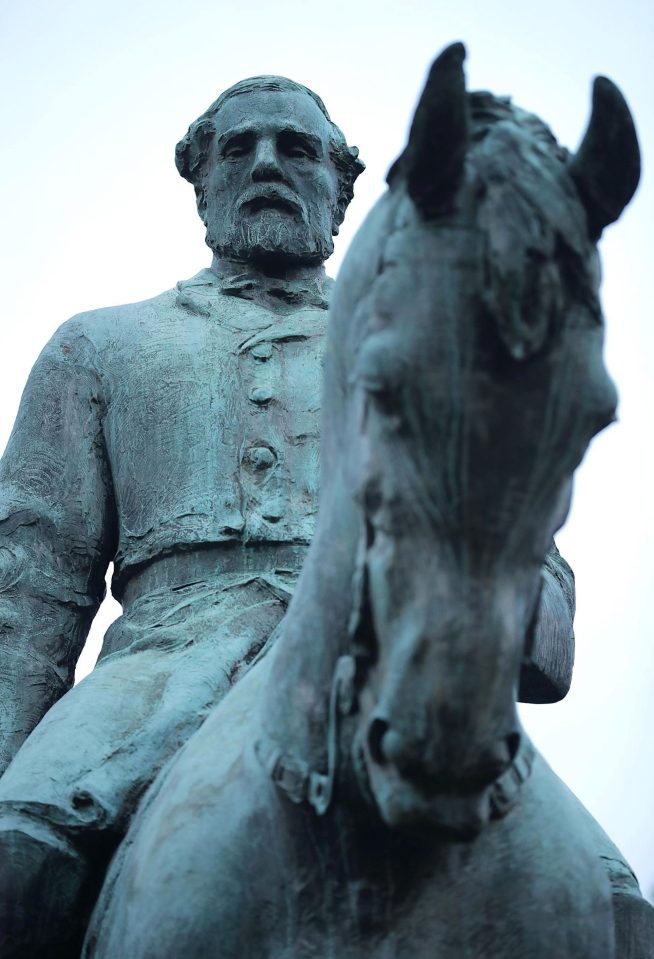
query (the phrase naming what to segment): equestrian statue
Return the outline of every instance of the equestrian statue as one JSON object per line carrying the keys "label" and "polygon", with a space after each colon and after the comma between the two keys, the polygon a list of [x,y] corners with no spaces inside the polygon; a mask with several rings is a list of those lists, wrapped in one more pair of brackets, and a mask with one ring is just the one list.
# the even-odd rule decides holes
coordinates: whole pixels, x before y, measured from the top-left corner
{"label": "equestrian statue", "polygon": [[406,148],[390,169],[387,191],[373,209],[349,249],[331,304],[324,368],[319,506],[316,529],[288,611],[243,677],[161,771],[147,792],[111,865],[87,930],[83,959],[243,959],[406,959],[645,959],[654,955],[654,920],[620,854],[539,754],[520,723],[516,708],[522,669],[531,660],[542,616],[543,563],[569,508],[573,474],[593,436],[613,421],[617,394],[604,366],[597,240],[630,201],[639,180],[639,149],[628,106],[610,79],[595,79],[590,124],[575,155],[560,147],[542,121],[500,97],[465,90],[463,45],[454,43],[435,60],[416,110]]}

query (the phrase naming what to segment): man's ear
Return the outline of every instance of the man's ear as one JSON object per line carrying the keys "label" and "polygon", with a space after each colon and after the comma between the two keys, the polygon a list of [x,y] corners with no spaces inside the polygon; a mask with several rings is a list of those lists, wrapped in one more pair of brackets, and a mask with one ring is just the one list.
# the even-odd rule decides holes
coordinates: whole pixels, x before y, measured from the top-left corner
{"label": "man's ear", "polygon": [[344,219],[346,211],[352,197],[345,195],[340,182],[337,182],[337,193],[332,212],[332,235],[337,236],[340,230],[340,226]]}
{"label": "man's ear", "polygon": [[205,226],[207,225],[206,214],[207,205],[206,202],[206,191],[204,185],[204,178],[202,178],[199,183],[194,185],[196,200],[197,211]]}
{"label": "man's ear", "polygon": [[339,170],[339,166],[335,163],[337,181],[336,186],[336,197],[332,220],[332,235],[338,235],[340,226],[344,219],[348,207],[353,198],[354,192],[354,184],[359,175],[365,170],[365,164],[359,158],[359,151],[357,147],[346,147],[349,158],[349,174]]}

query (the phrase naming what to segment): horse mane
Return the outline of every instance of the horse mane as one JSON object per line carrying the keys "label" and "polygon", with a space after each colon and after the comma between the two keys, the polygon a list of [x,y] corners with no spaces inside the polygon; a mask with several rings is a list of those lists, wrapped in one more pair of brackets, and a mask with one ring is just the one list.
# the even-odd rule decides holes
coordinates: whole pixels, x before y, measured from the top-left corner
{"label": "horse mane", "polygon": [[485,91],[468,93],[469,119],[468,164],[476,221],[485,239],[485,286],[483,297],[486,313],[491,317],[500,340],[513,360],[527,360],[552,342],[572,300],[582,300],[596,320],[601,321],[594,266],[594,246],[589,240],[586,213],[570,172],[571,153],[559,144],[549,127],[536,115],[514,105],[509,97],[499,97]]}

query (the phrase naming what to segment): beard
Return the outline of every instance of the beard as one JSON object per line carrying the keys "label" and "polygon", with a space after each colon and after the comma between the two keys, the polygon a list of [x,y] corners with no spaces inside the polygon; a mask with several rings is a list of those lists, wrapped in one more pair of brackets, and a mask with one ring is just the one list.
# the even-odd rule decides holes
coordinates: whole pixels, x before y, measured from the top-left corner
{"label": "beard", "polygon": [[216,257],[245,261],[269,260],[311,263],[323,263],[333,252],[331,211],[311,210],[291,213],[270,207],[250,213],[241,210],[220,220],[216,217],[207,216],[205,241]]}

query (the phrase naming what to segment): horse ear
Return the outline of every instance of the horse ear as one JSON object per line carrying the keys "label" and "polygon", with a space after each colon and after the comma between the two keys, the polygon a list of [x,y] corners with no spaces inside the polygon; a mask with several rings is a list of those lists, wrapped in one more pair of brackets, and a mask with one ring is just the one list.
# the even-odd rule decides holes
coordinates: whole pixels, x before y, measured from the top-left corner
{"label": "horse ear", "polygon": [[602,76],[594,78],[591,116],[586,133],[576,154],[571,160],[569,169],[587,212],[589,236],[594,241],[599,240],[604,227],[618,219],[635,192],[640,178],[640,154],[637,136],[629,108],[621,92],[611,80]]}
{"label": "horse ear", "polygon": [[404,176],[409,194],[425,217],[430,218],[447,211],[451,206],[462,177],[468,141],[468,114],[463,65],[466,50],[462,43],[455,43],[446,48],[433,63],[415,112],[407,146],[389,172],[389,183],[400,170]]}

